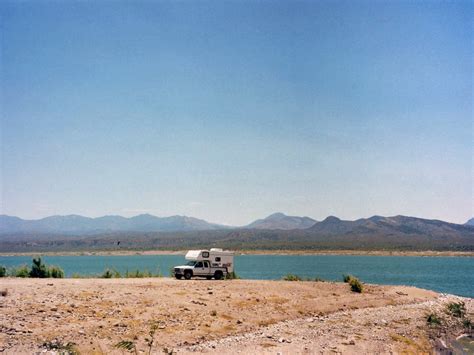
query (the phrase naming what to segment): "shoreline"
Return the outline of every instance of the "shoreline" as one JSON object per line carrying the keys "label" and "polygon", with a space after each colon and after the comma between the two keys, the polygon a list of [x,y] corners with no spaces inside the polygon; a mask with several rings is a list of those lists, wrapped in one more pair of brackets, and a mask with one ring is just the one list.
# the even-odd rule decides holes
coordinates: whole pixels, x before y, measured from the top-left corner
{"label": "shoreline", "polygon": [[[367,250],[237,250],[234,255],[325,255],[360,256],[405,256],[428,257],[474,257],[474,251],[434,251],[430,250],[422,251],[407,251]],[[112,256],[152,255],[186,255],[187,249],[185,250],[132,250],[74,251],[50,252],[0,252],[0,257],[21,256]]]}

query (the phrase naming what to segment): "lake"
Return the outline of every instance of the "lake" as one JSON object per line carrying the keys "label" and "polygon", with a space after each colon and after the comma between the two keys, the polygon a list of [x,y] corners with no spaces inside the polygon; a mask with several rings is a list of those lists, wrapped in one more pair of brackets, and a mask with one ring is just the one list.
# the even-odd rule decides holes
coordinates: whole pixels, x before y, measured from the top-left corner
{"label": "lake", "polygon": [[[425,257],[403,256],[366,256],[334,255],[241,255],[235,257],[235,271],[243,279],[255,279],[276,280],[289,273],[304,277],[318,277],[329,280],[342,280],[342,274],[351,274],[357,276],[363,281],[369,283],[392,285],[408,285],[463,296],[474,297],[474,257]],[[99,275],[107,268],[115,269],[121,272],[146,269],[154,273],[159,271],[165,276],[169,276],[169,271],[172,266],[183,264],[185,260],[183,255],[131,255],[129,256],[46,256],[42,259],[48,264],[57,265],[64,269],[67,277],[77,273],[84,275]],[[0,256],[0,265],[11,267],[26,264],[31,265],[31,256]]]}

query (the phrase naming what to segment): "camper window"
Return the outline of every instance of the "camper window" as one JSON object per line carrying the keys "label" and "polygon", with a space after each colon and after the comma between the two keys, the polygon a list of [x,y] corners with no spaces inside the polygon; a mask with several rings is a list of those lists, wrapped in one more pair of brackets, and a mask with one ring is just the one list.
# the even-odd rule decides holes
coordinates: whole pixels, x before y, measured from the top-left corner
{"label": "camper window", "polygon": [[209,252],[202,252],[202,257],[205,258],[209,258]]}
{"label": "camper window", "polygon": [[221,257],[215,257],[215,261],[218,262],[222,261],[221,260]]}

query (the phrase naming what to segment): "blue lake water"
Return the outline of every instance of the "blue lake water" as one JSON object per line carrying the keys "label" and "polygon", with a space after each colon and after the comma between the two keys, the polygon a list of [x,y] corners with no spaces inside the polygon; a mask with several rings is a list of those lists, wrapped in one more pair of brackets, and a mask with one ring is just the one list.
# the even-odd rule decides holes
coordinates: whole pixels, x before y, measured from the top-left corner
{"label": "blue lake water", "polygon": [[[351,274],[357,276],[363,281],[369,283],[393,285],[408,285],[463,296],[474,297],[474,257],[424,257],[402,256],[359,256],[337,255],[243,255],[235,257],[235,270],[239,276],[245,279],[280,279],[285,275],[290,273],[305,277],[318,277],[329,280],[342,280],[342,274]],[[170,268],[185,262],[184,255],[132,255],[130,256],[46,256],[42,259],[48,264],[57,265],[64,269],[66,276],[70,276],[74,273],[79,273],[83,275],[99,275],[107,268],[112,268],[121,272],[146,269],[155,273],[159,271],[165,276],[169,275]],[[31,264],[31,256],[0,256],[0,264],[9,267],[18,266],[22,264]]]}

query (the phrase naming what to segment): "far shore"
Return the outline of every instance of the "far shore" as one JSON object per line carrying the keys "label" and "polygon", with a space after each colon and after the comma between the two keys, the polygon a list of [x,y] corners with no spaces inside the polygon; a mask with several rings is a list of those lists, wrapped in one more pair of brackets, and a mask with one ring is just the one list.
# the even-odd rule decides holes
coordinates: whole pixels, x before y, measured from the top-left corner
{"label": "far shore", "polygon": [[[444,257],[448,256],[457,257],[474,257],[474,251],[433,251],[429,250],[423,251],[403,251],[371,250],[236,250],[235,255],[343,255],[376,256],[407,256],[430,257]],[[142,255],[186,255],[187,249],[185,250],[120,250],[86,251],[80,251],[30,252],[0,252],[0,256],[35,256],[39,255],[48,256],[89,256],[93,255],[100,256],[119,256]]]}

